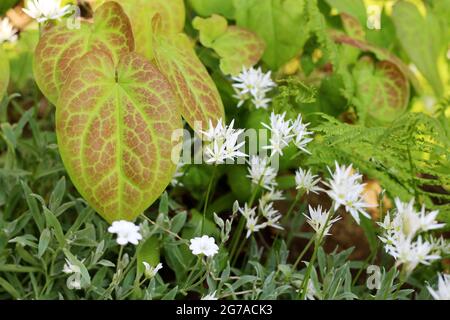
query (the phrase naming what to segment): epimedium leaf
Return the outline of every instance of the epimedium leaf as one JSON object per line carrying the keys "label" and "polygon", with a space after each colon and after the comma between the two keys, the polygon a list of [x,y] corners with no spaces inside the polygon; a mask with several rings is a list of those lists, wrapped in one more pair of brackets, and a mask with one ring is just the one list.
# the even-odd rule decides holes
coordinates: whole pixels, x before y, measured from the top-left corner
{"label": "epimedium leaf", "polygon": [[181,33],[170,35],[160,35],[158,31],[158,25],[159,15],[153,21],[155,27],[154,40],[154,45],[155,61],[160,71],[167,77],[178,97],[181,103],[180,110],[182,115],[191,127],[197,130],[206,127],[211,120],[215,124],[220,118],[224,119],[224,109],[222,101],[217,88],[214,82],[206,69],[197,56],[189,38],[185,34]]}
{"label": "epimedium leaf", "polygon": [[441,37],[441,29],[437,20],[429,9],[425,17],[423,17],[415,5],[404,1],[399,1],[394,7],[392,17],[398,38],[402,46],[412,61],[428,81],[438,97],[442,96],[444,90],[438,67],[438,59],[441,52],[443,52]]}
{"label": "epimedium leaf", "polygon": [[36,48],[33,68],[36,82],[43,93],[53,104],[56,104],[58,99],[61,88],[75,61],[80,58],[91,49],[97,49],[110,50],[115,62],[118,62],[120,56],[134,50],[134,41],[130,21],[119,4],[112,1],[108,1],[102,5],[94,12],[94,23],[82,22],[79,29],[74,28],[70,29],[65,24],[53,25],[46,28]]}
{"label": "epimedium leaf", "polygon": [[351,15],[344,12],[340,14],[341,18],[344,28],[349,35],[350,36],[356,38],[356,39],[365,40],[365,33],[363,28],[358,19]]}
{"label": "epimedium leaf", "polygon": [[342,33],[334,31],[331,31],[330,34],[334,41],[338,43],[343,44],[354,47],[366,52],[370,52],[374,54],[379,60],[386,60],[396,65],[409,80],[414,87],[416,91],[421,92],[422,90],[418,81],[414,74],[406,64],[399,58],[393,54],[388,50],[384,48],[381,48],[362,40],[354,38]]}
{"label": "epimedium leaf", "polygon": [[199,31],[199,37],[200,41],[203,46],[211,48],[213,45],[215,40],[221,36],[227,31],[228,25],[227,20],[223,17],[214,13],[212,16],[207,18],[195,17],[192,22],[194,28]]}
{"label": "epimedium leaf", "polygon": [[5,51],[0,47],[0,71],[1,69],[0,76],[0,102],[6,93],[9,82],[10,76],[10,69],[9,60],[6,55]]}
{"label": "epimedium leaf", "polygon": [[[182,32],[185,24],[185,6],[183,0],[121,0],[120,3],[130,19],[135,40],[136,51],[150,60],[153,59],[153,52],[152,23],[152,19],[155,14],[159,14],[161,17],[161,33],[168,34]],[[95,6],[98,6],[97,1]]]}
{"label": "epimedium leaf", "polygon": [[155,201],[171,181],[178,159],[176,143],[171,141],[172,132],[182,127],[177,98],[167,80],[155,66],[137,53],[124,54],[117,65],[109,53],[95,48],[76,62],[61,91],[57,106],[56,119],[56,129],[60,153],[70,177],[80,193],[97,212],[109,222],[121,219],[133,220]]}
{"label": "epimedium leaf", "polygon": [[[386,123],[391,122],[400,116],[406,110],[409,99],[409,83],[406,77],[402,72],[395,64],[388,61],[381,61],[374,63],[370,57],[364,57],[358,61],[353,71],[356,87],[356,101],[360,107],[359,109],[363,114],[367,114],[367,121],[374,121],[380,123]],[[367,108],[364,110],[360,110],[362,108]]]}
{"label": "epimedium leaf", "polygon": [[253,67],[261,58],[265,49],[265,42],[255,33],[242,27],[234,26],[228,26],[226,19],[218,15],[214,15],[205,19],[197,17],[193,20],[193,25],[200,33],[200,41],[206,47],[212,48],[221,58],[220,65],[221,70],[224,74],[237,75],[242,69],[242,67]]}
{"label": "epimedium leaf", "polygon": [[305,13],[305,0],[234,0],[234,4],[236,8],[236,21],[238,26],[247,28],[256,33],[265,41],[266,49],[262,60],[267,63],[271,69],[277,69],[299,54],[309,35],[307,28],[307,16]]}

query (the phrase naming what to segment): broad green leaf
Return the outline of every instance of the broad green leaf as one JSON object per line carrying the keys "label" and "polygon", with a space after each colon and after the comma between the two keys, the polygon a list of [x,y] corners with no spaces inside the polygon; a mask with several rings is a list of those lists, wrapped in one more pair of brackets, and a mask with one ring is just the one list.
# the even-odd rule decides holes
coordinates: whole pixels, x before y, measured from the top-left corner
{"label": "broad green leaf", "polygon": [[0,103],[5,93],[6,93],[9,82],[10,74],[10,69],[9,60],[6,55],[6,54],[0,46]]}
{"label": "broad green leaf", "polygon": [[[136,51],[150,60],[153,59],[153,50],[152,45],[153,41],[152,36],[152,19],[155,14],[159,14],[161,17],[161,33],[168,34],[182,32],[185,24],[185,6],[183,0],[121,0],[120,3],[130,19],[135,40]],[[105,1],[96,1],[101,2]]]}
{"label": "broad green leaf", "polygon": [[143,262],[149,263],[154,268],[160,261],[160,242],[158,237],[154,236],[149,238],[144,242],[140,244],[137,250],[137,271],[138,275],[142,275],[144,273],[145,269]]}
{"label": "broad green leaf", "polygon": [[213,14],[219,14],[229,19],[233,19],[235,15],[235,8],[232,0],[189,0],[192,7],[198,15],[205,17],[209,16]]}
{"label": "broad green leaf", "polygon": [[171,181],[178,159],[172,159],[172,152],[176,158],[176,143],[171,141],[172,132],[182,127],[177,99],[165,77],[147,60],[135,53],[124,54],[116,67],[112,57],[106,52],[94,49],[76,62],[61,91],[61,95],[57,105],[56,122],[57,135],[60,152],[66,168],[73,182],[81,194],[97,212],[109,222],[121,219],[133,220],[157,199]]}
{"label": "broad green leaf", "polygon": [[346,13],[358,19],[359,23],[364,26],[366,25],[367,21],[367,14],[365,6],[363,0],[325,0],[329,5],[335,8],[341,13]]}
{"label": "broad green leaf", "polygon": [[406,109],[409,99],[409,83],[405,76],[395,64],[387,61],[382,61],[375,64],[370,58],[363,58],[357,64],[353,72],[355,80],[356,90],[356,99],[360,111],[368,116],[367,121],[374,120],[382,123],[391,122],[400,116]]}
{"label": "broad green leaf", "polygon": [[199,31],[199,35],[200,41],[203,46],[211,48],[213,45],[214,41],[224,34],[227,30],[228,26],[227,20],[223,17],[215,14],[208,18],[197,17],[193,19],[192,24],[195,29]]}
{"label": "broad green leaf", "polygon": [[234,4],[236,8],[236,17],[237,25],[243,27],[247,28],[256,33],[265,41],[266,48],[263,59],[272,69],[277,69],[299,54],[309,35],[307,28],[307,18],[305,12],[305,0],[234,0]]}
{"label": "broad green leaf", "polygon": [[120,55],[127,53],[134,50],[134,41],[131,26],[128,18],[123,11],[120,5],[115,2],[106,2],[95,11],[93,24],[86,22],[81,23],[80,29],[70,29],[64,24],[48,27],[44,32],[37,46],[35,53],[34,68],[34,72],[37,84],[47,98],[55,105],[58,99],[61,88],[66,78],[70,72],[75,61],[77,60],[90,50],[95,48],[109,50],[112,54],[115,62],[117,63]]}
{"label": "broad green leaf", "polygon": [[161,35],[155,34],[154,50],[156,63],[159,69],[169,80],[181,103],[181,114],[192,128],[197,129],[205,128],[210,120],[215,124],[220,118],[224,119],[224,109],[221,98],[216,86],[208,72],[197,56],[188,37],[181,33],[170,36]]}
{"label": "broad green leaf", "polygon": [[214,15],[206,19],[196,17],[193,22],[193,27],[200,31],[200,41],[205,46],[214,49],[221,59],[220,64],[221,71],[225,74],[237,75],[244,67],[248,68],[254,66],[260,59],[264,53],[265,45],[262,39],[255,33],[241,27],[233,26],[227,26],[227,20],[219,15]]}
{"label": "broad green leaf", "polygon": [[331,32],[331,36],[335,42],[351,46],[359,49],[363,51],[371,52],[380,60],[385,60],[396,65],[401,71],[409,80],[414,87],[416,91],[421,92],[421,88],[419,84],[417,79],[414,74],[410,69],[403,61],[386,49],[375,46],[364,41],[347,36],[347,35],[336,32]]}
{"label": "broad green leaf", "polygon": [[441,30],[438,20],[434,16],[431,11],[428,11],[426,17],[422,16],[418,9],[414,4],[400,0],[394,7],[392,17],[398,38],[402,46],[407,53],[411,60],[428,81],[432,87],[437,96],[442,96],[443,92],[443,84],[438,69],[438,59],[441,52],[443,53],[442,40],[441,38],[443,30]]}

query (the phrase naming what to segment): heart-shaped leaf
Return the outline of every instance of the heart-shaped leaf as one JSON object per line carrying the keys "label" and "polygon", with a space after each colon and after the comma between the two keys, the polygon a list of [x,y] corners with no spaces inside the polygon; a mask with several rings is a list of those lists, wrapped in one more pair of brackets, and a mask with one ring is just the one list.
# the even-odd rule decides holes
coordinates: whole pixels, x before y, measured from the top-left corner
{"label": "heart-shaped leaf", "polygon": [[224,109],[223,104],[216,86],[205,67],[198,58],[189,39],[185,34],[181,33],[169,36],[159,34],[157,25],[159,18],[158,15],[154,21],[155,30],[154,47],[155,60],[160,71],[168,78],[181,102],[181,114],[192,128],[197,129],[206,128],[210,119],[213,123],[217,122],[220,118],[224,119]]}
{"label": "heart-shaped leaf", "polygon": [[382,123],[391,122],[401,115],[406,109],[409,99],[409,83],[406,77],[402,72],[395,64],[388,61],[381,61],[375,64],[367,57],[360,60],[353,71],[357,88],[356,95],[356,100],[359,106],[364,106],[365,110],[360,110],[359,114],[365,113],[369,116],[367,119]]}
{"label": "heart-shaped leaf", "polygon": [[221,70],[225,74],[237,75],[242,69],[242,67],[253,67],[261,58],[265,49],[264,41],[255,33],[242,27],[232,26],[228,26],[226,18],[216,15],[206,19],[196,17],[193,22],[193,27],[200,31],[200,41],[206,47],[212,48],[221,58],[220,65]]}
{"label": "heart-shaped leaf", "polygon": [[152,45],[153,41],[152,36],[152,18],[155,14],[159,14],[161,17],[161,32],[165,34],[178,33],[183,31],[185,20],[185,6],[183,0],[121,0],[120,3],[131,22],[137,52],[149,59],[153,59],[153,50]]}
{"label": "heart-shaped leaf", "polygon": [[79,29],[70,29],[64,24],[48,27],[45,31],[38,44],[35,53],[34,68],[34,72],[37,84],[46,97],[54,104],[57,102],[61,88],[67,76],[70,72],[74,61],[80,58],[91,49],[97,48],[107,50],[111,52],[115,62],[117,62],[120,56],[134,50],[134,41],[131,26],[128,18],[119,4],[111,1],[100,6],[94,15],[94,23],[82,22]]}
{"label": "heart-shaped leaf", "polygon": [[0,103],[6,91],[9,83],[10,73],[10,69],[9,60],[6,55],[6,54],[0,46],[0,71],[1,69],[0,76]]}
{"label": "heart-shaped leaf", "polygon": [[263,59],[271,69],[277,69],[299,54],[305,43],[309,37],[309,33],[307,17],[305,5],[309,1],[301,0],[234,0],[233,2],[236,9],[236,22],[238,26],[246,28],[257,33],[265,42],[266,48]]}
{"label": "heart-shaped leaf", "polygon": [[66,168],[77,189],[93,208],[109,222],[121,219],[133,220],[157,199],[171,181],[179,156],[175,142],[170,141],[173,131],[182,127],[177,98],[165,77],[148,61],[136,53],[124,54],[116,66],[111,55],[99,49],[95,49],[76,61],[61,91],[57,106],[56,125],[59,149]]}

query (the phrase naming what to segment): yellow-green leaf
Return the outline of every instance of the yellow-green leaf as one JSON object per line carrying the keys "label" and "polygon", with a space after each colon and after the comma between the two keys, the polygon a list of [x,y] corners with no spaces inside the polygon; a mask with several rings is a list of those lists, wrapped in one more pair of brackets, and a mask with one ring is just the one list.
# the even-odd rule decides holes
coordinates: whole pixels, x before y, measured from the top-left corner
{"label": "yellow-green leaf", "polygon": [[[160,32],[167,34],[182,32],[185,24],[185,6],[183,0],[121,0],[120,3],[123,7],[131,22],[133,33],[135,40],[136,51],[150,60],[153,59],[153,50],[152,45],[153,41],[152,34],[152,19],[155,14],[159,14],[161,17],[161,28]],[[105,1],[97,1],[95,4],[96,7],[100,3]]]}
{"label": "yellow-green leaf", "polygon": [[155,201],[171,181],[178,159],[172,159],[172,152],[177,145],[170,140],[173,131],[182,127],[177,100],[168,81],[154,65],[136,53],[129,53],[122,56],[119,63],[115,64],[112,56],[103,50],[94,49],[76,62],[61,91],[57,106],[56,125],[59,149],[65,166],[74,184],[80,193],[98,213],[109,222],[120,219],[133,220]]}
{"label": "yellow-green leaf", "polygon": [[218,15],[214,15],[205,19],[196,16],[193,22],[193,26],[200,32],[200,42],[206,47],[212,48],[221,58],[220,65],[221,70],[225,74],[237,75],[244,67],[248,68],[256,64],[261,58],[264,52],[265,46],[264,41],[255,33],[245,28],[234,26],[228,26],[226,19]]}
{"label": "yellow-green leaf", "polygon": [[164,35],[160,35],[156,31],[154,41],[154,46],[155,60],[159,69],[169,80],[181,103],[181,114],[192,128],[197,129],[205,128],[210,120],[216,123],[220,118],[224,119],[224,109],[223,104],[216,86],[208,72],[197,56],[189,39],[186,35],[181,33],[170,36]]}
{"label": "yellow-green leaf", "polygon": [[96,48],[108,50],[112,53],[115,62],[117,62],[120,55],[130,52],[134,50],[134,41],[130,21],[119,4],[115,2],[109,1],[98,8],[94,14],[94,23],[82,22],[79,29],[70,29],[64,24],[48,27],[44,32],[36,48],[34,64],[34,72],[36,81],[39,87],[46,97],[54,104],[57,102],[61,88],[67,76],[70,72],[74,62],[90,50]]}

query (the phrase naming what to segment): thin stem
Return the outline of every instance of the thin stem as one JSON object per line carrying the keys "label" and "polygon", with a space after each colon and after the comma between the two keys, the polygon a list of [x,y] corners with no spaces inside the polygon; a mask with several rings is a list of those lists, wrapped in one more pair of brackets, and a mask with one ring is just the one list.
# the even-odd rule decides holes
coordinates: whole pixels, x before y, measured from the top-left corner
{"label": "thin stem", "polygon": [[168,229],[158,224],[154,221],[149,218],[143,214],[141,214],[142,217],[156,227],[157,227],[162,230],[168,234],[169,234],[186,244],[188,245],[189,242],[185,239],[181,238],[180,236]]}
{"label": "thin stem", "polygon": [[186,280],[184,286],[183,284],[183,288],[187,288],[190,283],[191,279],[191,278],[193,274],[197,268],[199,264],[200,262],[201,264],[201,258],[199,255],[197,261],[195,265],[188,275],[188,276]]}
{"label": "thin stem", "polygon": [[293,266],[293,270],[295,270],[303,257],[314,241],[315,239],[314,235],[308,242],[307,244],[302,251],[295,261]]}
{"label": "thin stem", "polygon": [[335,206],[334,201],[331,206],[331,209],[327,217],[327,219],[319,235],[315,244],[313,255],[308,265],[306,273],[299,291],[301,301],[305,298],[307,291],[307,285],[309,282],[310,275],[317,256],[318,250],[322,241],[324,237],[325,230],[327,229],[328,224],[335,212],[334,209]]}
{"label": "thin stem", "polygon": [[204,232],[204,228],[206,217],[206,213],[209,200],[212,187],[213,183],[215,179],[217,168],[217,166],[214,166],[213,173],[210,180],[207,191],[205,200],[203,212],[203,216],[201,230],[201,232],[202,236]]}

